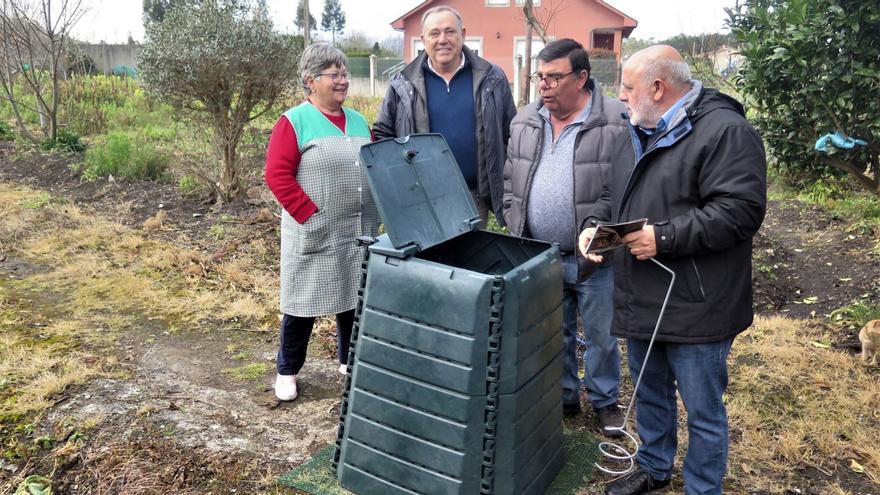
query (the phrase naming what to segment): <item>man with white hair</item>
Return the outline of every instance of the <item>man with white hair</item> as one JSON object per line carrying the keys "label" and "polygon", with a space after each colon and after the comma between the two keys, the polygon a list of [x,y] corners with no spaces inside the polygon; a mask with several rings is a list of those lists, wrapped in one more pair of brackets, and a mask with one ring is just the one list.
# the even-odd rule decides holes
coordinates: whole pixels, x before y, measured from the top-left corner
{"label": "man with white hair", "polygon": [[506,76],[501,68],[481,58],[464,44],[466,32],[461,15],[451,7],[440,5],[426,9],[421,22],[421,37],[425,50],[391,80],[377,119],[372,129],[377,138],[400,137],[416,133],[438,132],[444,136],[470,189],[485,226],[490,210],[494,212],[499,223],[503,225],[502,209],[503,175],[510,122],[517,112]]}
{"label": "man with white hair", "polygon": [[[587,224],[603,220],[619,222],[648,217],[646,228],[622,238],[628,249],[613,253],[615,289],[614,335],[626,338],[631,376],[637,377],[645,368],[637,395],[637,427],[642,444],[636,456],[637,470],[607,486],[606,494],[623,495],[647,493],[670,484],[677,447],[677,391],[687,411],[688,447],[682,470],[685,494],[721,494],[728,453],[728,424],[723,398],[728,383],[727,359],[735,336],[751,325],[753,317],[751,278],[752,238],[762,223],[766,206],[766,161],[761,138],[746,120],[742,106],[735,100],[690,78],[689,66],[672,47],[657,45],[634,54],[624,65],[619,99],[627,105],[632,138],[633,161],[613,170],[611,183],[587,219]],[[647,357],[649,344],[671,276],[649,259],[654,258],[675,272],[675,280],[657,338]],[[584,252],[595,228],[584,229],[578,242],[582,253],[593,262],[601,261],[601,256]]]}

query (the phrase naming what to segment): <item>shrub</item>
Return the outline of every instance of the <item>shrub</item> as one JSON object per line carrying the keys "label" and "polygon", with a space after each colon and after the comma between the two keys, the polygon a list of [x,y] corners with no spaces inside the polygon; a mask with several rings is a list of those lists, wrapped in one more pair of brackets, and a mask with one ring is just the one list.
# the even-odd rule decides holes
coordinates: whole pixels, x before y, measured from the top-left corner
{"label": "shrub", "polygon": [[86,151],[86,145],[81,140],[78,134],[62,129],[58,129],[56,133],[56,138],[54,139],[48,138],[43,141],[40,146],[43,150],[50,151],[58,151],[81,152]]}
{"label": "shrub", "polygon": [[617,56],[615,52],[611,50],[600,48],[596,48],[590,50],[588,54],[590,60],[597,59],[615,59],[616,61]]}
{"label": "shrub", "polygon": [[382,101],[382,97],[354,96],[349,96],[344,105],[353,109],[363,114],[369,124],[373,124],[378,116],[378,114]]}
{"label": "shrub", "polygon": [[[848,174],[862,187],[880,197],[880,87],[877,83],[880,72],[880,3],[851,0],[745,0],[729,10],[731,31],[740,44],[744,63],[739,73],[739,83],[748,104],[757,111],[755,122],[777,163],[789,175],[811,178],[827,173]],[[820,136],[832,132],[864,140],[868,144],[848,150],[831,147],[828,154],[814,151],[813,147]]]}
{"label": "shrub", "polygon": [[186,175],[179,179],[178,184],[178,189],[183,196],[193,195],[197,193],[199,189],[199,184],[198,180],[190,176]]}
{"label": "shrub", "polygon": [[242,134],[247,124],[282,101],[293,87],[291,75],[297,73],[296,61],[298,56],[291,39],[275,31],[270,20],[261,10],[252,8],[249,4],[235,5],[217,0],[207,0],[200,2],[186,2],[168,12],[161,23],[151,23],[146,26],[146,39],[138,64],[143,85],[155,97],[200,120],[211,129],[218,167],[212,167],[204,172],[213,176],[209,184],[216,199],[223,201],[235,199],[245,190],[244,172],[238,149]]}
{"label": "shrub", "polygon": [[0,140],[12,140],[14,137],[12,132],[9,126],[4,122],[0,120]]}
{"label": "shrub", "polygon": [[124,178],[146,180],[159,180],[165,178],[165,174],[169,160],[167,156],[159,150],[151,143],[143,139],[133,138],[130,134],[118,132],[108,134],[105,146],[93,146],[86,155],[86,159],[82,168],[83,178],[87,180],[93,180],[110,175]]}

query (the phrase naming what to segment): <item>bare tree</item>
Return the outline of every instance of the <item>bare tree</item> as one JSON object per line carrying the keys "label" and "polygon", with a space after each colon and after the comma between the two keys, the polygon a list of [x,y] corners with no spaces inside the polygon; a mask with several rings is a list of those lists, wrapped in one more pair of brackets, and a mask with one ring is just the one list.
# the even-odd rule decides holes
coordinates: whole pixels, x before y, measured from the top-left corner
{"label": "bare tree", "polygon": [[[67,54],[71,30],[85,12],[81,0],[0,0],[0,87],[3,96],[11,105],[20,133],[36,145],[45,139],[53,140],[57,138],[60,83],[65,74]],[[23,118],[22,110],[34,112],[40,116],[41,136],[32,132]],[[33,97],[34,104],[27,103],[29,95]]]}
{"label": "bare tree", "polygon": [[553,5],[551,1],[549,8],[545,9],[543,19],[540,19],[536,12],[533,4],[533,0],[524,0],[523,7],[523,14],[527,29],[524,50],[525,51],[523,71],[524,77],[521,87],[519,102],[519,106],[523,106],[528,103],[531,90],[530,81],[529,77],[532,71],[531,65],[532,39],[536,33],[544,44],[548,42],[548,30],[554,16],[563,9],[562,6]]}

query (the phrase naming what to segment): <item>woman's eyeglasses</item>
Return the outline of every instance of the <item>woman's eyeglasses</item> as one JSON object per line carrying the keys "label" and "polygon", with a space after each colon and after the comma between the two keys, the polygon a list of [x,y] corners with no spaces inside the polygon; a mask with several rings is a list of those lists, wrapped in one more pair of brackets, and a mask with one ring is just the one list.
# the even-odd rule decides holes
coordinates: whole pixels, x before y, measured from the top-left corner
{"label": "woman's eyeglasses", "polygon": [[321,73],[317,74],[316,78],[321,77],[328,77],[334,82],[347,81],[351,80],[351,75],[349,72],[345,72],[339,73],[334,72],[332,73]]}

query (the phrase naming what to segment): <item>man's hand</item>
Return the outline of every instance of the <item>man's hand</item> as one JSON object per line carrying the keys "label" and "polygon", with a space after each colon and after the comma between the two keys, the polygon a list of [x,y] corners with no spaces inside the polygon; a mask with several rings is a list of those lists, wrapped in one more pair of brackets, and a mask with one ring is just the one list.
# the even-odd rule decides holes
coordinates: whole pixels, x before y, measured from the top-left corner
{"label": "man's hand", "polygon": [[654,257],[657,253],[653,225],[646,225],[642,230],[628,234],[621,239],[627,245],[630,250],[631,254],[639,260],[646,260]]}
{"label": "man's hand", "polygon": [[592,238],[595,234],[596,228],[586,228],[580,235],[578,242],[578,247],[580,252],[585,258],[593,263],[600,264],[603,260],[603,256],[596,254],[587,254],[586,249]]}

